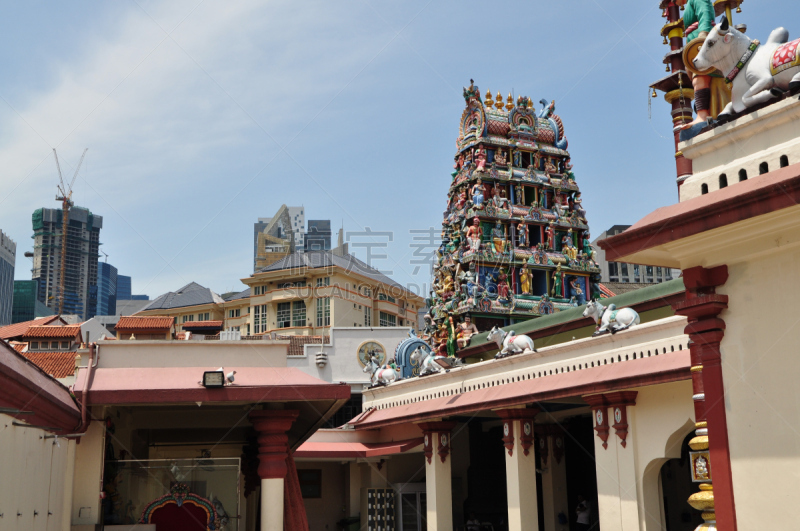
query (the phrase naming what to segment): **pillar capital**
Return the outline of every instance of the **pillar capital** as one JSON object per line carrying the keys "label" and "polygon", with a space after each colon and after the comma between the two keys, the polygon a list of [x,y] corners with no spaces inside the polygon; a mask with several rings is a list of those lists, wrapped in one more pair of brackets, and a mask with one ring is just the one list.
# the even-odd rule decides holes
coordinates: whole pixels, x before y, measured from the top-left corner
{"label": "pillar capital", "polygon": [[259,410],[250,412],[249,417],[257,433],[259,459],[258,474],[261,479],[284,479],[287,473],[286,460],[288,456],[288,431],[299,414],[299,410]]}
{"label": "pillar capital", "polygon": [[627,408],[636,404],[637,391],[620,391],[605,394],[605,396],[612,410],[612,417],[614,421],[613,427],[617,435],[621,441],[621,445],[624,449],[627,445],[628,426],[628,419]]}
{"label": "pillar capital", "polygon": [[457,423],[454,421],[436,421],[432,422],[424,422],[417,424],[423,430],[423,451],[427,461],[430,465],[434,448],[436,448],[442,463],[444,463],[450,451],[450,433]]}
{"label": "pillar capital", "polygon": [[595,427],[594,428],[598,436],[602,441],[602,445],[604,449],[607,449],[608,445],[607,441],[609,433],[609,427],[607,415],[607,411],[609,406],[608,402],[604,395],[590,395],[582,397],[592,408]]}
{"label": "pillar capital", "polygon": [[515,421],[519,421],[519,432],[520,444],[523,450],[523,455],[528,457],[534,438],[534,419],[541,409],[533,407],[531,408],[521,408],[501,409],[495,411],[503,421],[503,443],[508,452],[509,456],[513,455],[514,442],[515,436]]}

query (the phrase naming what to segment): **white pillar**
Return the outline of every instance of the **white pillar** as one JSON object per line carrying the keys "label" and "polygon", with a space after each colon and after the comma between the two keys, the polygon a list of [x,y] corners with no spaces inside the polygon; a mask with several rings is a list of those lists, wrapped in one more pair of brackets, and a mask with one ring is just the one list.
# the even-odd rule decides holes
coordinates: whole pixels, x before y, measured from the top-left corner
{"label": "white pillar", "polygon": [[509,409],[497,411],[498,415],[503,419],[503,441],[505,449],[506,474],[507,484],[508,526],[509,531],[539,531],[535,451],[533,447],[534,433],[534,418],[539,409]]}
{"label": "white pillar", "polygon": [[261,531],[284,531],[284,478],[265,478],[261,480]]}
{"label": "white pillar", "polygon": [[[543,443],[540,447],[540,456],[542,460],[542,487],[544,531],[568,531],[569,524],[559,524],[558,515],[562,512],[569,520],[571,516],[569,509],[567,491],[566,468],[564,449],[565,440],[563,432],[553,424],[543,426],[537,426],[536,433],[541,433],[540,439]],[[545,428],[540,431],[540,427]]]}
{"label": "white pillar", "polygon": [[427,503],[426,516],[428,531],[453,531],[453,519],[451,477],[450,433],[456,422],[430,422],[419,424],[423,430],[426,479],[426,499]]}
{"label": "white pillar", "polygon": [[[592,406],[594,427],[597,434],[595,438],[595,457],[598,493],[598,513],[601,530],[606,531],[639,531],[639,514],[637,500],[635,449],[633,438],[628,432],[628,418],[633,416],[632,407],[635,403],[636,392],[615,392],[604,395],[587,396],[583,398]],[[612,428],[617,435],[611,433]]]}

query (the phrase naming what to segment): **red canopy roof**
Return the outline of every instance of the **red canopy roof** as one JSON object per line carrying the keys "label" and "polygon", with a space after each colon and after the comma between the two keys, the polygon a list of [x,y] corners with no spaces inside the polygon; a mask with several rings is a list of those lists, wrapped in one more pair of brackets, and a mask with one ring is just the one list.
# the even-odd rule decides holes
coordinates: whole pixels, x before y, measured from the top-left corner
{"label": "red canopy roof", "polygon": [[318,442],[306,441],[295,451],[294,458],[359,458],[374,457],[401,453],[423,444],[423,437],[397,441],[374,443],[348,442]]}

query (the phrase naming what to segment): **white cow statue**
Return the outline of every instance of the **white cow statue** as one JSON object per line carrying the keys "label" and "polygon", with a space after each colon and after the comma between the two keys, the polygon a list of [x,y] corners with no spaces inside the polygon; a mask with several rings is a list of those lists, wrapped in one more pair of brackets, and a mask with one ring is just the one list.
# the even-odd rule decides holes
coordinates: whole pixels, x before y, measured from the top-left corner
{"label": "white cow statue", "polygon": [[597,326],[596,330],[592,335],[593,337],[609,332],[613,334],[620,331],[628,329],[632,326],[640,324],[640,318],[637,312],[630,308],[624,308],[617,310],[614,304],[610,304],[607,308],[594,299],[587,302],[587,306],[583,314],[584,317],[591,317],[595,322]]}
{"label": "white cow statue", "polygon": [[721,23],[712,28],[693,62],[695,67],[702,71],[713,67],[719,69],[728,81],[732,83],[732,99],[720,115],[721,119],[731,118],[734,113],[739,113],[752,106],[764,103],[800,86],[800,39],[788,43],[789,32],[783,27],[775,29],[763,45],[757,40],[752,40],[745,34],[729,26],[727,18],[723,16]]}
{"label": "white cow statue", "polygon": [[533,340],[529,337],[525,335],[517,336],[514,331],[506,332],[494,326],[487,336],[487,340],[494,341],[501,350],[494,358],[498,359],[511,355],[521,353],[526,354],[537,352],[534,346]]}
{"label": "white cow statue", "polygon": [[410,356],[412,361],[419,364],[419,376],[423,376],[440,372],[446,369],[434,361],[438,358],[445,358],[442,356],[437,356],[430,350],[419,346]]}
{"label": "white cow statue", "polygon": [[398,379],[397,372],[392,368],[388,366],[382,369],[376,357],[372,356],[362,371],[370,374],[372,386],[387,385]]}

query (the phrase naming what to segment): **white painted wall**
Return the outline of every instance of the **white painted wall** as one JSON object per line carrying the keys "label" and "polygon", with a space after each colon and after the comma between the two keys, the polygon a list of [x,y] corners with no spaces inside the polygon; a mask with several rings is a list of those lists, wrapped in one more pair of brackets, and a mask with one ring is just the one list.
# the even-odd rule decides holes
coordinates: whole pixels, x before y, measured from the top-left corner
{"label": "white painted wall", "polygon": [[0,413],[0,512],[3,516],[0,520],[0,529],[12,531],[51,531],[68,529],[70,509],[65,491],[71,491],[66,484],[71,481],[70,474],[71,457],[74,453],[75,442],[62,439],[56,445],[53,438],[43,439],[53,434],[42,429],[13,426],[13,417]]}
{"label": "white painted wall", "polygon": [[[410,327],[333,327],[331,331],[331,343],[327,345],[313,344],[304,346],[304,356],[290,356],[287,361],[287,366],[297,368],[310,375],[329,382],[344,382],[350,384],[355,392],[361,392],[363,385],[370,384],[369,375],[363,372],[363,368],[358,359],[357,353],[359,346],[368,341],[375,341],[383,346],[389,358],[393,357],[396,348],[400,342],[409,337]],[[327,364],[321,368],[316,365],[316,354],[322,351],[327,354]]]}

